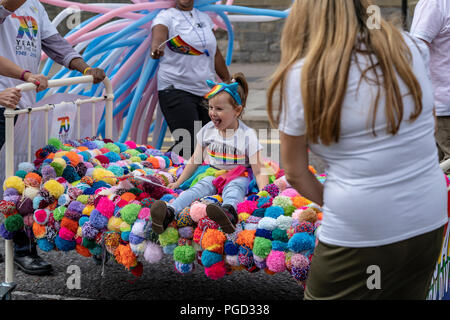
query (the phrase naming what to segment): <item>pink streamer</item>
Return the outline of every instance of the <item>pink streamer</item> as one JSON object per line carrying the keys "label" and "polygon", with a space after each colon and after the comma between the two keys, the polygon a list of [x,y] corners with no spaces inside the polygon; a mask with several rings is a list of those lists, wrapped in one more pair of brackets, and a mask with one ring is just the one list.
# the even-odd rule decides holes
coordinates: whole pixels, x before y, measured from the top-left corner
{"label": "pink streamer", "polygon": [[132,127],[131,130],[131,140],[137,142],[137,136],[139,127],[141,122],[142,116],[145,110],[150,98],[155,86],[155,76],[149,83],[142,96],[142,98],[139,105],[134,117],[138,121],[133,121]]}

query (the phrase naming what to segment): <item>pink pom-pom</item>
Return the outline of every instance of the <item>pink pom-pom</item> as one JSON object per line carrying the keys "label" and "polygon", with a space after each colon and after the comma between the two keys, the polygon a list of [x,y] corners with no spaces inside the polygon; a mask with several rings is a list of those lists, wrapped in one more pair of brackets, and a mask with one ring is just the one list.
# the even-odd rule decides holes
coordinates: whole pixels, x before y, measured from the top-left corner
{"label": "pink pom-pom", "polygon": [[78,245],[82,245],[83,238],[81,237],[77,237],[75,240]]}
{"label": "pink pom-pom", "polygon": [[153,264],[158,263],[162,259],[164,254],[162,248],[158,245],[152,242],[148,242],[147,246],[144,253],[144,259],[148,262]]}
{"label": "pink pom-pom", "polygon": [[50,215],[50,211],[45,209],[40,209],[42,210],[36,210],[33,217],[35,222],[42,225],[45,225],[48,221]]}
{"label": "pink pom-pom", "polygon": [[285,259],[285,253],[282,251],[276,251],[272,250],[269,254],[266,261],[267,267],[270,271],[277,273],[282,272],[286,270]]}
{"label": "pink pom-pom", "polygon": [[301,254],[294,254],[291,258],[291,263],[293,267],[300,268],[306,268],[308,265],[309,267],[310,262],[308,259],[308,258]]}
{"label": "pink pom-pom", "polygon": [[64,227],[61,227],[59,231],[59,237],[63,239],[69,241],[73,240],[75,233]]}
{"label": "pink pom-pom", "polygon": [[237,205],[237,212],[238,214],[244,212],[250,214],[250,215],[257,209],[258,205],[257,201],[251,201],[247,200],[243,202],[242,202]]}
{"label": "pink pom-pom", "polygon": [[206,268],[205,269],[205,273],[208,278],[215,280],[217,280],[224,277],[226,275],[226,271],[225,262],[223,261],[219,261],[221,262],[216,263],[210,267]]}
{"label": "pink pom-pom", "polygon": [[201,219],[207,216],[206,209],[206,204],[204,204],[199,202],[195,202],[191,205],[190,209],[190,213],[191,217],[194,222],[198,222]]}
{"label": "pink pom-pom", "polygon": [[126,141],[125,144],[131,149],[136,149],[137,147],[136,143],[132,141]]}
{"label": "pink pom-pom", "polygon": [[296,190],[292,188],[289,188],[281,192],[281,196],[293,197],[301,195],[296,191]]}
{"label": "pink pom-pom", "polygon": [[298,209],[296,210],[292,213],[292,217],[294,220],[298,220],[300,216],[300,215],[303,211],[302,209]]}
{"label": "pink pom-pom", "polygon": [[102,197],[98,203],[96,207],[96,208],[101,214],[109,219],[110,218],[114,215],[115,203],[106,197]]}
{"label": "pink pom-pom", "polygon": [[138,215],[138,218],[144,220],[148,220],[150,216],[150,209],[146,207],[145,207],[141,209]]}

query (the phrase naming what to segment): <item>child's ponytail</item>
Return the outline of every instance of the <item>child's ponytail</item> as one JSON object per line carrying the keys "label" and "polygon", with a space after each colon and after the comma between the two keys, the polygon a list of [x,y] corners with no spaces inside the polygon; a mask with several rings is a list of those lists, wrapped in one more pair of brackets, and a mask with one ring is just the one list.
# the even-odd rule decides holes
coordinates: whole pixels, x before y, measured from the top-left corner
{"label": "child's ponytail", "polygon": [[235,74],[234,74],[232,78],[232,81],[234,81],[238,83],[239,85],[238,90],[238,94],[240,95],[242,102],[242,107],[245,108],[249,90],[247,81],[243,73],[239,72]]}

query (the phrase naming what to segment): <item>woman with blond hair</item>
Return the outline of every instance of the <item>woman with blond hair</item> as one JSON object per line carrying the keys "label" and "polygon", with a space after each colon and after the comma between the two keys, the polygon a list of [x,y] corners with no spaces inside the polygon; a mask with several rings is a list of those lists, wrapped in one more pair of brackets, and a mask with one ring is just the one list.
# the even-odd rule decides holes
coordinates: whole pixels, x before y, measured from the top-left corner
{"label": "woman with blond hair", "polygon": [[[414,40],[383,19],[379,20],[379,28],[371,28],[367,26],[369,0],[296,0],[283,30],[281,42],[282,56],[268,92],[268,111],[272,124],[277,123],[281,132],[281,155],[288,182],[304,196],[322,206],[324,214],[305,292],[305,299],[422,299],[426,298],[434,268],[441,248],[444,226],[447,222],[447,196],[445,176],[439,166],[434,136],[433,93],[425,62]],[[308,148],[326,162],[327,179],[323,187],[308,169]]]}

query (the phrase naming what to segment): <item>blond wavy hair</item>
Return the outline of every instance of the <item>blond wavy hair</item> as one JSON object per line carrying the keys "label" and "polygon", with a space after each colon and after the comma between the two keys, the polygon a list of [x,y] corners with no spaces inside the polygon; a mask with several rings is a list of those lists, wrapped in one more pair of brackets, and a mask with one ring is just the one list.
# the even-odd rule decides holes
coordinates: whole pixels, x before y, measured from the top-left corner
{"label": "blond wavy hair", "polygon": [[[405,83],[415,103],[415,108],[409,119],[413,121],[422,113],[422,90],[412,70],[412,55],[400,31],[391,23],[381,18],[379,29],[370,29],[366,24],[369,18],[367,11],[371,3],[367,0],[296,0],[285,23],[281,39],[281,62],[271,78],[271,84],[267,93],[269,121],[275,128],[279,122],[281,110],[285,96],[285,84],[288,71],[298,59],[304,59],[301,76],[301,91],[303,99],[307,141],[314,143],[319,141],[325,145],[339,142],[341,110],[346,93],[349,73],[352,57],[357,53],[365,53],[370,60],[370,66],[362,72],[361,82],[370,70],[377,69],[375,82],[379,89],[373,108],[372,126],[372,131],[375,136],[375,122],[381,91],[386,95],[385,111],[388,133],[395,135],[398,131],[404,115],[403,100],[397,76]],[[278,95],[277,108],[272,100]],[[275,117],[274,110],[279,109]]]}

